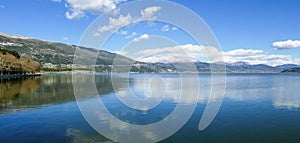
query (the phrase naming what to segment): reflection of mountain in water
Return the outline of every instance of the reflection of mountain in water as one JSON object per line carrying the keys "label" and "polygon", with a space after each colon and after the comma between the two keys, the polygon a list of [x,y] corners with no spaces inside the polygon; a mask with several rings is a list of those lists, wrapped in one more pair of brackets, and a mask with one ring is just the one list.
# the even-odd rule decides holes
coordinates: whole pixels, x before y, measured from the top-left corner
{"label": "reflection of mountain in water", "polygon": [[[14,109],[22,107],[31,107],[48,104],[57,104],[75,100],[72,82],[72,76],[41,76],[43,77],[38,77],[22,79],[1,79],[0,84],[0,109]],[[97,85],[99,94],[109,93],[113,91],[111,84],[110,77],[102,76],[97,76],[95,80]],[[83,84],[90,82],[87,78],[82,77],[78,76],[73,79]]]}
{"label": "reflection of mountain in water", "polygon": [[40,83],[39,77],[32,77],[34,78],[18,79],[1,79],[0,82],[0,102],[1,104],[0,109],[6,106],[14,104],[12,101],[16,100],[22,95],[30,93],[38,88]]}
{"label": "reflection of mountain in water", "polygon": [[[27,107],[33,107],[43,105],[58,104],[75,100],[72,82],[72,76],[44,76],[40,77],[35,77],[20,79],[0,79],[0,110],[11,109],[15,109]],[[273,106],[277,108],[292,109],[300,107],[300,99],[297,92],[300,81],[300,77],[297,75],[246,75],[244,76],[232,75],[227,76],[227,86],[225,98],[227,98],[238,101],[248,101],[261,100],[264,98],[268,98],[272,95]],[[156,93],[162,86],[159,84],[152,84],[151,88],[156,94],[149,94],[153,92],[148,87],[151,78],[146,78],[142,76],[137,78],[133,78],[128,81],[121,77],[114,77],[115,91],[118,95],[122,95],[126,98],[131,89],[134,94],[140,94],[145,98],[161,98],[160,94]],[[95,81],[98,93],[102,95],[113,92],[112,82],[110,76],[96,76]],[[179,79],[173,78],[164,78],[164,83],[166,87],[166,98],[177,101],[177,94],[173,92],[180,88]],[[211,86],[209,77],[201,76],[200,80],[201,84],[200,98],[199,101],[207,101],[211,92],[209,92]],[[81,85],[86,86],[95,79],[90,76],[74,76],[74,82],[78,83]],[[189,96],[183,96],[186,97],[182,101],[186,103],[193,101]],[[184,83],[186,91],[194,91],[194,88],[187,88],[188,84]],[[130,87],[126,86],[125,82],[130,82]]]}

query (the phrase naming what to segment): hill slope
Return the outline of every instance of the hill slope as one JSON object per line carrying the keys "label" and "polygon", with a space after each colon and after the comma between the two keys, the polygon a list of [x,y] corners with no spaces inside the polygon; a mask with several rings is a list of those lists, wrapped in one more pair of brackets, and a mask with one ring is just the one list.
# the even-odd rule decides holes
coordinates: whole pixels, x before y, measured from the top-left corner
{"label": "hill slope", "polygon": [[[210,72],[211,64],[203,62],[189,63],[147,63],[136,61],[126,57],[110,52],[83,47],[54,42],[45,41],[21,36],[2,34],[0,32],[0,48],[5,49],[17,51],[22,56],[27,56],[34,60],[39,62],[42,70],[47,71],[65,71],[72,70],[72,65],[75,69],[84,70],[90,70],[95,68],[97,72],[109,72],[112,70],[112,66],[114,59],[118,56],[118,61],[117,67],[122,71],[141,72],[139,73],[150,72],[196,72],[193,69],[194,65],[198,72]],[[217,69],[225,66],[228,73],[278,73],[295,67],[299,67],[299,65],[283,65],[275,67],[270,66],[261,64],[257,65],[251,65],[243,61],[235,63],[213,63],[216,72],[221,71]],[[73,65],[74,53],[78,49],[82,54],[76,58],[80,61],[81,65]],[[91,57],[97,57],[96,65],[89,65],[84,63],[93,63]],[[129,66],[132,69],[128,69]]]}
{"label": "hill slope", "polygon": [[287,69],[282,71],[282,73],[300,73],[300,67],[292,67],[294,68]]}
{"label": "hill slope", "polygon": [[[101,50],[99,51],[87,48],[74,46],[75,45],[69,45],[61,43],[51,42],[30,38],[25,38],[21,36],[12,36],[5,34],[0,34],[0,48],[4,49],[17,51],[21,56],[28,56],[32,59],[39,62],[41,65],[42,70],[50,71],[53,70],[57,71],[64,70],[71,70],[72,66],[74,55],[76,49],[81,49],[85,53],[80,55],[79,59],[83,61],[87,61],[93,60],[89,57],[97,57],[98,55],[97,62],[100,65],[112,65],[114,57],[118,56],[116,54]],[[126,63],[131,63],[135,61],[125,57],[120,56],[119,58]],[[84,65],[78,65],[78,68],[84,69],[85,68],[89,68]]]}

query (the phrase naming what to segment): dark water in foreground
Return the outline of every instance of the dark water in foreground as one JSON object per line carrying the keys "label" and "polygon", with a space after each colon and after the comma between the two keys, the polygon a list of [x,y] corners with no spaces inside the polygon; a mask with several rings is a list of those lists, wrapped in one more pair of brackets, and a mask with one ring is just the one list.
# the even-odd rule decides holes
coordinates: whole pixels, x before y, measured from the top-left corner
{"label": "dark water in foreground", "polygon": [[[300,75],[248,75],[227,75],[226,93],[221,107],[214,121],[203,131],[198,131],[198,125],[209,96],[210,86],[210,75],[199,75],[201,85],[200,92],[200,96],[196,108],[188,122],[174,135],[162,141],[165,143],[201,143],[199,142],[208,143],[251,143],[255,142],[268,143],[300,143],[300,94],[299,90],[300,82]],[[0,80],[0,143],[34,143],[38,142],[47,143],[62,143],[67,142],[78,143],[111,142],[110,140],[99,134],[92,128],[81,114],[75,98],[72,83],[72,76],[44,76],[35,78],[8,80]],[[133,93],[140,98],[149,100],[162,98],[161,96],[153,97],[155,92],[149,95],[149,88],[148,83],[153,79],[153,75],[132,75],[129,80],[130,89],[122,84],[128,81],[119,76],[115,81],[119,84],[113,89],[111,77],[106,75],[100,75],[96,76],[95,81],[98,92],[105,105],[112,114],[119,119],[125,122],[138,125],[144,125],[157,122],[163,119],[172,112],[177,104],[181,104],[188,105],[193,102],[189,96],[182,95],[181,103],[178,103],[178,98],[171,95],[175,92],[180,92],[181,88],[178,88],[177,82],[179,77],[176,75],[166,74],[160,76],[163,85],[157,84],[158,87],[165,86],[166,91],[164,93],[169,94],[155,110],[143,111],[134,110],[127,107],[118,100],[116,93],[126,96],[128,93]],[[90,76],[77,76],[74,81],[83,85],[90,82]],[[123,128],[113,123],[111,128]],[[189,75],[196,77],[198,75]],[[109,122],[104,119],[103,122]]]}

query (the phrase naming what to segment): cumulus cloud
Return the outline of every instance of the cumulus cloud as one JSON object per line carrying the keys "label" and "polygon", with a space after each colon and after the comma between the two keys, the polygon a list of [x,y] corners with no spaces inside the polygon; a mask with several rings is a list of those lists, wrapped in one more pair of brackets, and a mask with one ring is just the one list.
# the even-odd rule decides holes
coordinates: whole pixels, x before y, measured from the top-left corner
{"label": "cumulus cloud", "polygon": [[144,20],[153,19],[153,21],[156,17],[155,18],[155,13],[156,13],[161,10],[161,7],[157,6],[151,6],[153,7],[148,7],[140,12],[141,16],[139,19],[140,20]]}
{"label": "cumulus cloud", "polygon": [[119,33],[122,35],[127,35],[128,33],[128,31],[120,31]]}
{"label": "cumulus cloud", "polygon": [[171,29],[169,25],[164,25],[161,29],[162,32],[167,32],[171,30],[174,31],[178,30],[178,28],[176,27],[172,27]]}
{"label": "cumulus cloud", "polygon": [[165,32],[169,31],[170,27],[169,29],[169,25],[164,25],[161,29],[161,31]]}
{"label": "cumulus cloud", "polygon": [[133,42],[134,40],[134,42],[138,42],[142,40],[146,40],[149,39],[149,35],[148,34],[144,34],[139,37],[138,38],[134,38]]}
{"label": "cumulus cloud", "polygon": [[202,59],[208,57],[209,61],[205,62],[220,62],[233,63],[241,61],[246,62],[253,65],[258,64],[264,64],[274,66],[285,64],[300,64],[300,59],[292,57],[291,55],[287,55],[271,54],[267,53],[262,50],[248,49],[237,49],[225,52],[221,52],[216,48],[212,46],[207,46],[188,44],[183,45],[163,48],[150,49],[142,50],[137,53],[142,56],[137,59],[144,62],[176,62],[197,61],[198,59]]}
{"label": "cumulus cloud", "polygon": [[288,55],[284,55],[270,54],[265,52],[261,50],[245,49],[237,49],[231,51],[223,52],[225,62],[232,63],[241,61],[246,62],[247,62],[250,64],[264,64],[273,66],[285,64],[300,64],[300,59],[294,58],[292,56]]}
{"label": "cumulus cloud", "polygon": [[153,20],[157,17],[155,17],[155,13],[159,11],[162,8],[155,6],[151,6],[153,7],[148,7],[142,10],[141,11],[141,16],[137,17],[132,17],[130,13],[129,13],[125,16],[121,14],[119,17],[115,18],[110,17],[109,19],[109,23],[108,25],[100,26],[94,35],[97,36],[98,36],[103,32],[115,30],[120,27],[123,27],[128,25],[132,23],[136,23],[137,21],[146,20]]}
{"label": "cumulus cloud", "polygon": [[136,32],[132,32],[131,34],[125,37],[125,39],[129,39],[134,37],[138,34]]}
{"label": "cumulus cloud", "polygon": [[220,54],[221,52],[216,48],[212,46],[207,46],[188,44],[176,46],[162,48],[150,49],[142,50],[138,52],[138,54],[143,56],[137,59],[140,60],[144,62],[189,62],[193,61],[193,62],[197,61],[199,57],[204,57],[209,56],[211,60],[220,60]]}
{"label": "cumulus cloud", "polygon": [[127,52],[125,51],[112,51],[112,53],[115,53],[121,55],[126,56]]}
{"label": "cumulus cloud", "polygon": [[[128,1],[126,0],[66,0],[66,2],[65,6],[69,9],[65,14],[67,19],[74,20],[78,20],[84,17],[86,17],[86,13],[99,14],[110,12],[114,14],[115,14],[119,13],[119,9],[117,7],[118,4]],[[155,13],[159,11],[162,8],[158,6],[151,6],[153,7],[148,7],[140,11],[141,16],[136,20],[144,20],[149,19],[147,20],[153,19],[153,21],[156,17],[155,18]],[[61,0],[53,0],[51,1],[57,2],[61,3]]]}
{"label": "cumulus cloud", "polygon": [[278,49],[289,49],[300,48],[300,40],[288,40],[286,41],[281,41],[275,42],[271,45],[275,48]]}
{"label": "cumulus cloud", "polygon": [[200,56],[204,56],[205,54],[204,55],[203,51],[206,51],[206,54],[209,54],[211,56],[218,52],[218,49],[214,48],[216,47],[208,46],[196,45],[190,44],[186,44],[184,45],[169,47],[153,49],[148,49],[140,51],[139,50],[139,54],[148,54],[155,55],[163,53],[171,53],[181,55],[183,54],[181,54],[183,51],[191,56],[196,57]]}
{"label": "cumulus cloud", "polygon": [[[66,7],[70,9],[66,13],[66,17],[69,19],[80,19],[84,17],[85,17],[86,12],[87,12],[95,14],[101,14],[107,12],[111,12],[115,13],[118,11],[117,6],[119,4],[126,1],[127,0],[66,0]],[[61,1],[59,0],[52,0],[55,1]]]}
{"label": "cumulus cloud", "polygon": [[237,50],[233,50],[223,53],[227,56],[242,56],[240,57],[247,56],[253,56],[258,55],[263,53],[263,51],[261,50],[245,49],[235,49]]}
{"label": "cumulus cloud", "polygon": [[179,29],[176,27],[172,27],[173,32],[174,31]]}
{"label": "cumulus cloud", "polygon": [[131,20],[132,22],[132,18],[130,14],[128,14],[125,16],[121,15],[117,18],[111,18],[110,16],[109,21],[109,25],[108,25],[101,27],[98,28],[98,32],[100,33],[112,30],[114,30],[118,27],[122,27],[127,25],[130,24]]}
{"label": "cumulus cloud", "polygon": [[77,10],[72,10],[72,12],[69,12],[69,11],[65,13],[67,19],[74,20],[78,20],[84,17],[85,17],[85,13],[83,11]]}

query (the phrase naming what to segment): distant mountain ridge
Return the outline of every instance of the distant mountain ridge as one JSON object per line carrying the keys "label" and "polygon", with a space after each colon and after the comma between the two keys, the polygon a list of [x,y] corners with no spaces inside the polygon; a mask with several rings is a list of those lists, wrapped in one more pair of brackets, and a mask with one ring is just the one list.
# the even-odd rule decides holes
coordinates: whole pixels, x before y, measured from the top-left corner
{"label": "distant mountain ridge", "polygon": [[[293,68],[300,67],[299,65],[288,64],[274,67],[267,65],[262,64],[254,65],[242,61],[234,63],[212,63],[210,64],[205,62],[185,63],[148,63],[136,61],[127,57],[106,51],[73,45],[69,45],[61,43],[45,41],[23,36],[15,35],[11,35],[0,33],[0,48],[5,49],[17,51],[21,56],[27,55],[33,60],[39,62],[42,70],[47,71],[68,71],[72,70],[72,65],[75,69],[82,70],[90,70],[95,68],[97,72],[110,72],[115,58],[118,57],[119,65],[124,67],[129,66],[131,67],[130,71],[142,73],[147,72],[160,72],[164,73],[171,72],[195,72],[192,66],[194,66],[198,72],[210,72],[211,65],[218,68],[213,70],[219,72],[218,67],[226,67],[226,72],[231,73],[279,73]],[[97,60],[96,65],[91,67],[91,66],[83,64],[79,65],[73,65],[74,52],[78,49],[85,51],[77,58],[82,61],[88,63],[92,60],[91,57],[98,57]]]}
{"label": "distant mountain ridge", "polygon": [[278,68],[282,70],[282,71],[294,68],[300,67],[300,65],[292,64],[283,64],[285,65],[280,65],[275,67]]}
{"label": "distant mountain ridge", "polygon": [[300,67],[295,67],[287,69],[286,69],[281,72],[283,73],[300,73]]}

